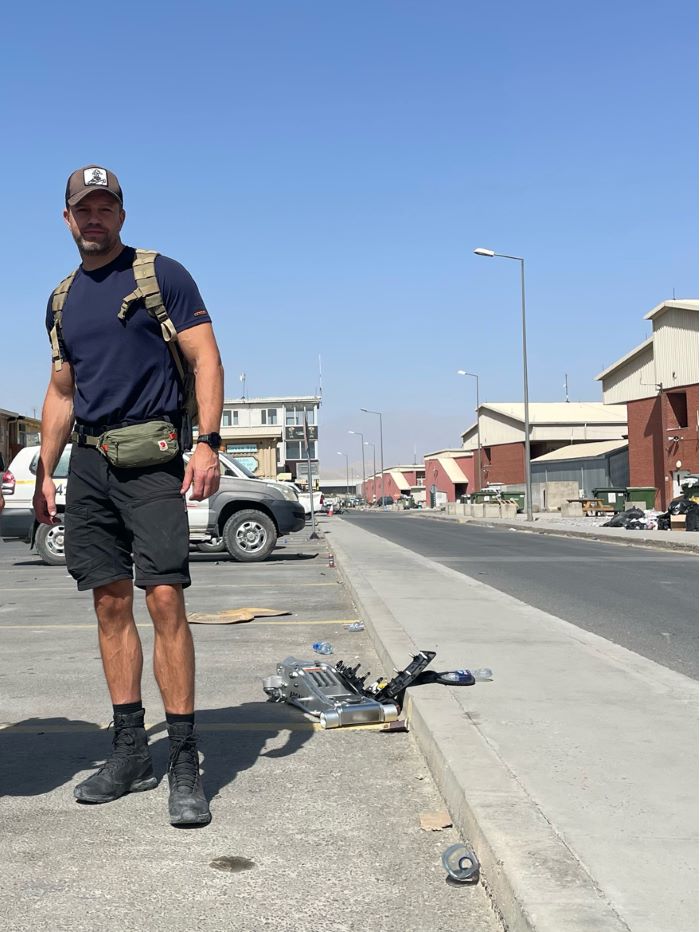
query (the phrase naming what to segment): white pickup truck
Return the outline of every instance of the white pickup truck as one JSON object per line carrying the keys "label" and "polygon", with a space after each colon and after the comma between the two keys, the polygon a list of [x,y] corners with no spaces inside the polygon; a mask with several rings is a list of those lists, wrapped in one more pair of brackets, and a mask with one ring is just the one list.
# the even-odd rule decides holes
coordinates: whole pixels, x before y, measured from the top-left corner
{"label": "white pickup truck", "polygon": [[[308,516],[311,514],[311,507],[312,501],[310,492],[301,491],[298,487],[294,486],[297,492],[299,502],[304,508],[305,515]],[[323,511],[324,497],[321,491],[316,491],[312,493],[313,495],[313,509],[316,514]]]}

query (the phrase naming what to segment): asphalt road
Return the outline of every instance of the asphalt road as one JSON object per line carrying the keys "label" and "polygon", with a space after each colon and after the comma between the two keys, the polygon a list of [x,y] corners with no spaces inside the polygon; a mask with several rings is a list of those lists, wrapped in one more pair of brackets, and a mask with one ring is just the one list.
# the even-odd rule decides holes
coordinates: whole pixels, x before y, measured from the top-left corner
{"label": "asphalt road", "polygon": [[[160,700],[149,668],[153,637],[142,595],[136,597],[135,615],[144,644],[144,704],[159,787],[103,806],[79,806],[71,790],[108,753],[111,710],[101,670],[90,593],[78,593],[63,567],[46,567],[21,544],[0,544],[0,823],[3,835],[0,911],[3,932],[101,932],[142,929],[152,932],[259,932],[353,932],[358,929],[416,932],[497,932],[501,929],[482,886],[448,886],[440,860],[443,850],[460,839],[454,828],[431,833],[420,829],[420,814],[445,807],[410,733],[382,734],[368,727],[319,731],[294,707],[267,702],[260,683],[285,656],[312,657],[310,643],[323,638],[335,644],[335,657],[359,663],[377,675],[383,670],[366,633],[349,633],[344,626],[358,617],[336,569],[328,566],[326,541],[308,541],[309,530],[289,536],[266,563],[246,565],[199,553],[192,560],[193,586],[186,591],[187,610],[211,616],[244,605],[286,610],[291,614],[234,625],[193,625],[198,671],[197,718],[203,756],[204,785],[212,800],[213,823],[200,830],[178,831],[167,822],[167,749]],[[244,858],[249,869],[241,873],[213,869],[217,858],[229,859],[234,870]]]}
{"label": "asphalt road", "polygon": [[401,513],[345,512],[342,519],[515,597],[524,602],[599,635],[681,673],[698,679],[698,561],[696,556],[579,539],[532,534],[471,524],[465,526]]}

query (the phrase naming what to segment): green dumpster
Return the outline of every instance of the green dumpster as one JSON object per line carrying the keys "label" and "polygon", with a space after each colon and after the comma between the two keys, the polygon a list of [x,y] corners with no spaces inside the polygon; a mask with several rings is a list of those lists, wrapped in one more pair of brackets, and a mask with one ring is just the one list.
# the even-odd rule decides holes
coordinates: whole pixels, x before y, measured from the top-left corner
{"label": "green dumpster", "polygon": [[623,512],[626,508],[626,498],[627,492],[626,488],[607,487],[593,489],[593,496],[601,501],[604,507],[611,508],[616,512]]}
{"label": "green dumpster", "polygon": [[498,491],[485,489],[472,493],[471,502],[479,504],[489,502],[497,502],[501,497]]}
{"label": "green dumpster", "polygon": [[654,509],[657,491],[655,487],[627,487],[627,501],[644,502],[647,509]]}
{"label": "green dumpster", "polygon": [[525,492],[515,492],[503,491],[502,496],[503,500],[514,502],[516,503],[518,512],[523,512],[525,508]]}

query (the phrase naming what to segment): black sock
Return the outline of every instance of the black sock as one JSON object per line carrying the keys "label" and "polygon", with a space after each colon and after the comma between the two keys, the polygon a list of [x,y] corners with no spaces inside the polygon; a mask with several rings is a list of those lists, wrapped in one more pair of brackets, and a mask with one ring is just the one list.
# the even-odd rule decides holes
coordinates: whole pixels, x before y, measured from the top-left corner
{"label": "black sock", "polygon": [[166,721],[169,726],[178,723],[186,723],[194,726],[195,717],[194,712],[185,714],[171,713],[166,711]]}
{"label": "black sock", "polygon": [[143,710],[142,701],[138,700],[134,702],[113,705],[113,713],[115,716],[120,715],[131,714],[139,712]]}

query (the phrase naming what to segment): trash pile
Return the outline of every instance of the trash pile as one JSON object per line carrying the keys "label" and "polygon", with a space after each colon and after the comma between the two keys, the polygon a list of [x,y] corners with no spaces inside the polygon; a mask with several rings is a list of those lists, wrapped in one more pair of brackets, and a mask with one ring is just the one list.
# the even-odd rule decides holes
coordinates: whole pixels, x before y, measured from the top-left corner
{"label": "trash pile", "polygon": [[622,528],[633,531],[655,530],[666,531],[671,530],[673,516],[685,516],[685,531],[698,531],[698,502],[688,498],[679,498],[672,500],[666,513],[653,510],[643,510],[634,507],[618,514],[600,526],[605,527]]}

